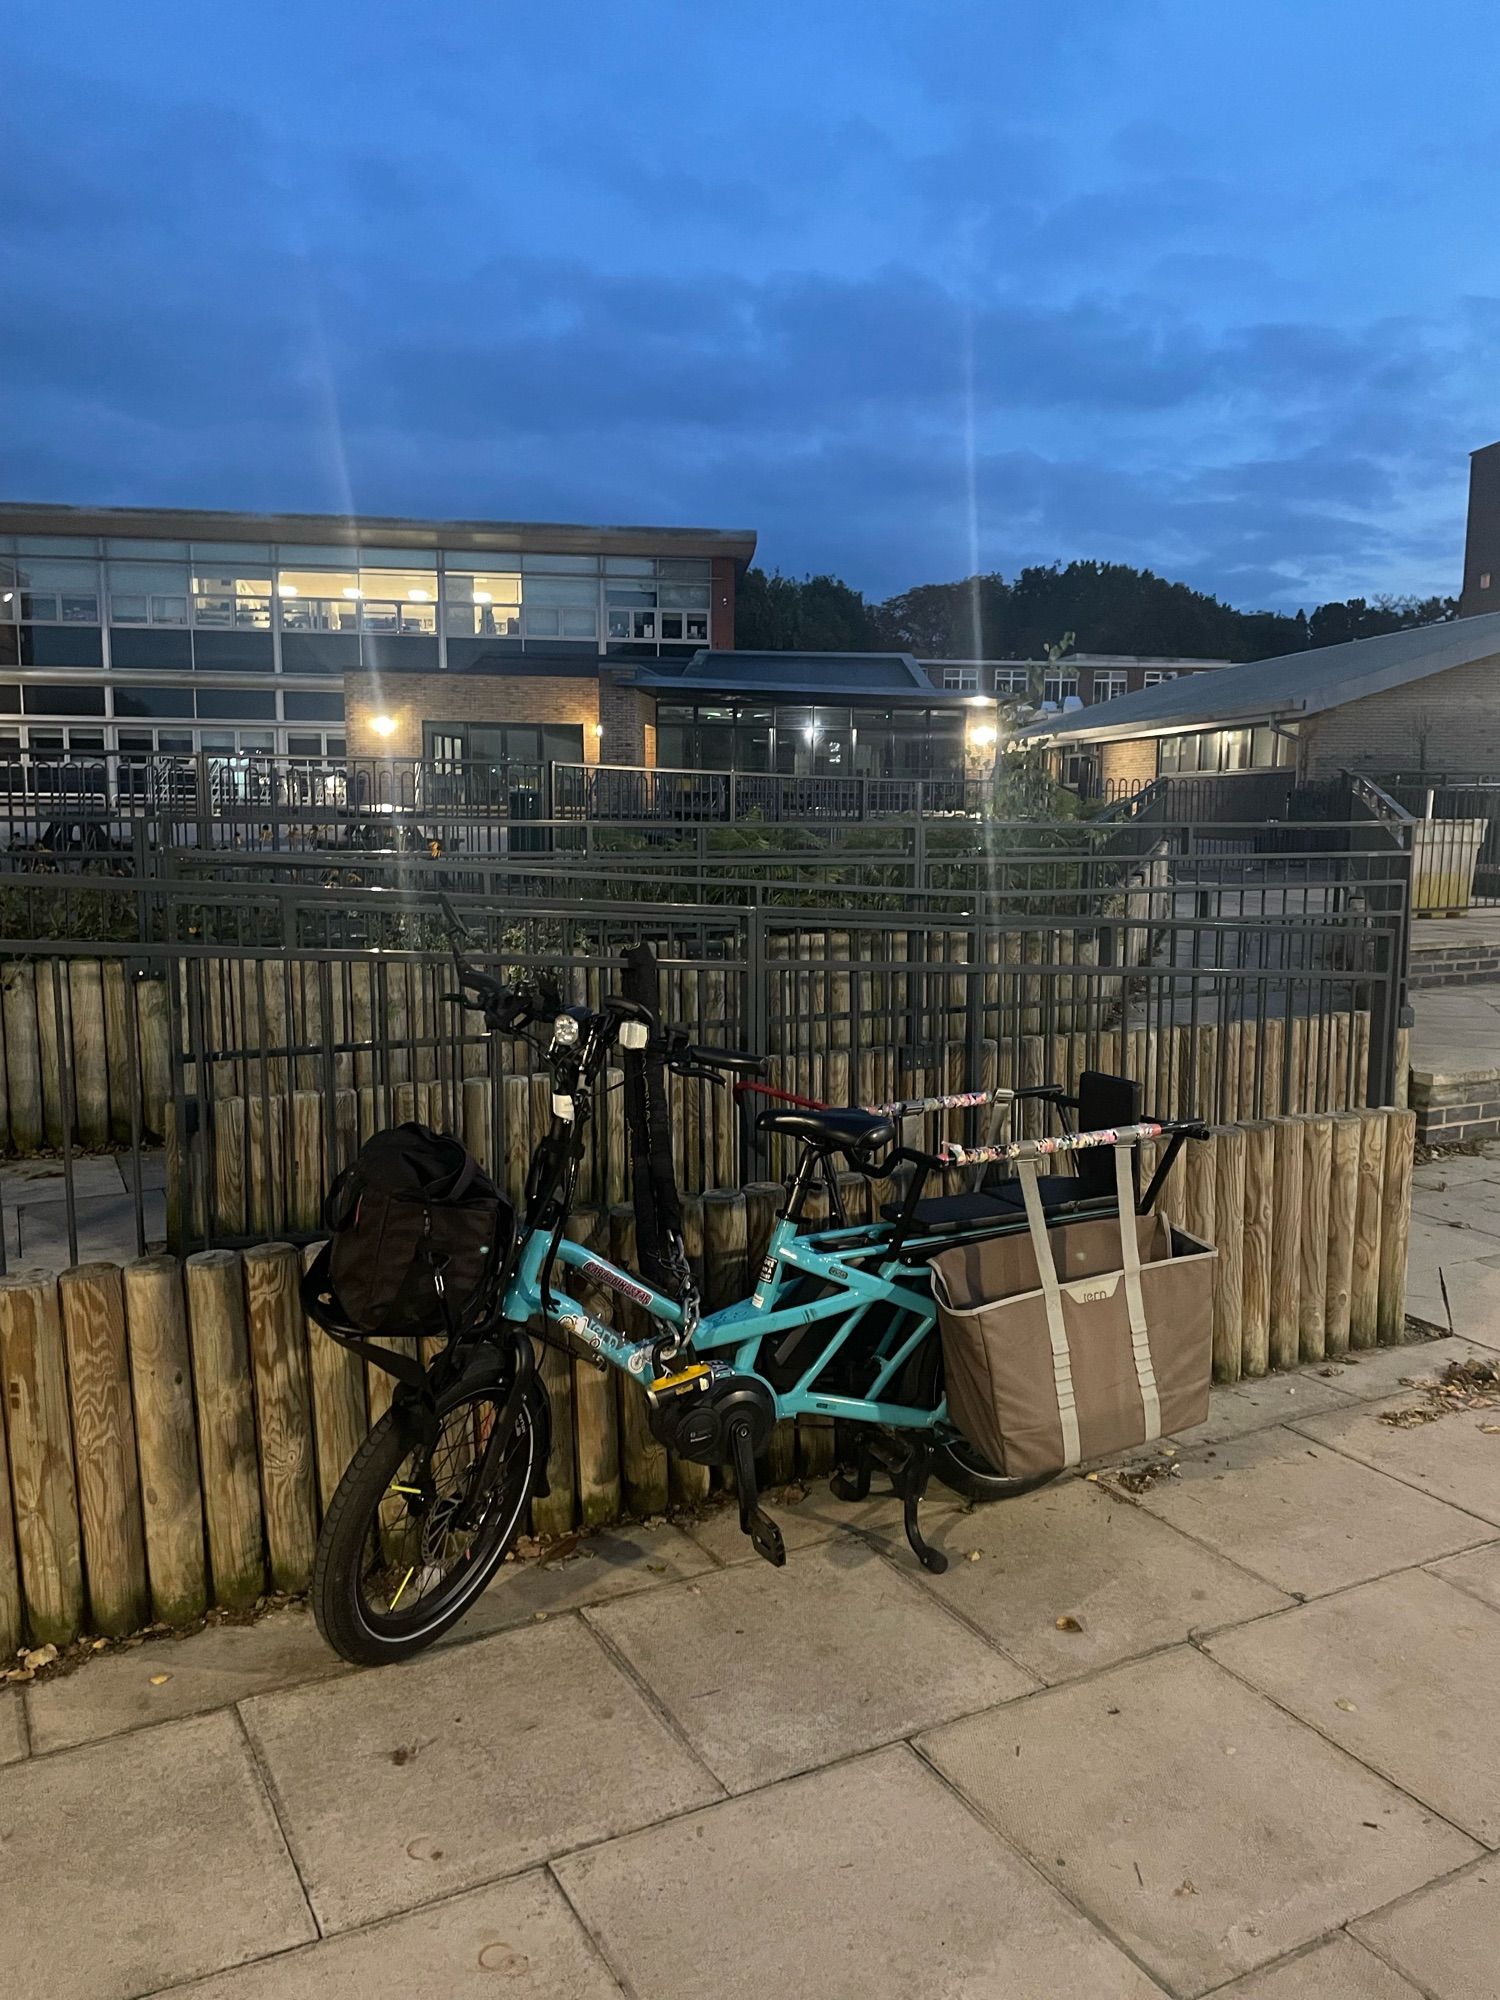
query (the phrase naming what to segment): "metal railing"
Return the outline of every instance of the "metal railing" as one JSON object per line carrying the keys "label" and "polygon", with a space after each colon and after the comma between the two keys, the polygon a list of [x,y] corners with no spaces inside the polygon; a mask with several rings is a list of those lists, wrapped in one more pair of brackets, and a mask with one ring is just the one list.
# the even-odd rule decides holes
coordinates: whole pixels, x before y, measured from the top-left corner
{"label": "metal railing", "polygon": [[558,763],[552,766],[552,806],[556,818],[643,822],[734,823],[745,819],[796,824],[827,819],[851,822],[982,813],[994,789],[991,779],[959,776],[897,777],[821,774],[807,775]]}
{"label": "metal railing", "polygon": [[[105,1254],[94,1226],[93,1155],[122,1146],[115,1219],[135,1249],[166,1235],[180,1247],[316,1230],[320,1184],[376,1126],[410,1115],[450,1125],[512,1175],[546,1103],[512,1047],[486,1041],[441,1001],[452,979],[434,892],[445,888],[477,930],[476,952],[506,972],[550,970],[569,999],[596,999],[616,978],[625,949],[649,941],[662,959],[667,1011],[701,1038],[765,1051],[782,1086],[828,1101],[874,1103],[992,1083],[1074,1082],[1085,1067],[1136,1075],[1149,1111],[1221,1119],[1390,1098],[1404,985],[1409,854],[1385,827],[1358,820],[1331,846],[1327,827],[1232,827],[1152,822],[1147,845],[1120,844],[1120,826],[1074,822],[991,829],[989,852],[937,855],[908,829],[899,852],[712,851],[713,828],[686,829],[691,852],[594,855],[586,869],[560,855],[371,856],[330,883],[322,857],[187,854],[146,877],[89,878],[12,871],[0,876],[5,1098],[0,1133],[13,1150],[57,1149],[66,1186],[45,1238],[58,1255]],[[692,1191],[777,1171],[733,1101],[707,1090],[682,1102],[679,1171]],[[587,1166],[591,1200],[618,1200],[623,1190],[623,1143],[607,1112]],[[23,1214],[20,1235],[0,1216],[0,1238],[11,1256],[42,1255]]]}

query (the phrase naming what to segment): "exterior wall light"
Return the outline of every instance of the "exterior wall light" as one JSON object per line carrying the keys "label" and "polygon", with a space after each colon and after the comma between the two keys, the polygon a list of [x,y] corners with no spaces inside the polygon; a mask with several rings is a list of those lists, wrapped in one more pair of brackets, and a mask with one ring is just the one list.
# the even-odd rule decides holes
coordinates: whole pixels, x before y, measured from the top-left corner
{"label": "exterior wall light", "polygon": [[361,597],[361,590],[357,587],[351,587],[347,586],[342,589],[342,596],[347,599],[356,600]]}
{"label": "exterior wall light", "polygon": [[978,748],[992,748],[997,740],[997,729],[991,725],[982,725],[968,731],[970,742]]}
{"label": "exterior wall light", "polygon": [[397,726],[396,720],[388,714],[378,714],[371,718],[370,727],[377,736],[388,738],[395,733]]}

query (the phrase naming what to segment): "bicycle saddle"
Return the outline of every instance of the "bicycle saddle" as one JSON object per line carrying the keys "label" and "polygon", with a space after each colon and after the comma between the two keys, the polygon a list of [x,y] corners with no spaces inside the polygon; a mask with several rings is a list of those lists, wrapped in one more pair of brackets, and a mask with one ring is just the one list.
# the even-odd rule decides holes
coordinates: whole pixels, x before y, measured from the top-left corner
{"label": "bicycle saddle", "polygon": [[850,1157],[868,1153],[893,1143],[896,1126],[891,1118],[856,1108],[767,1110],[757,1118],[758,1129],[800,1140],[820,1148],[841,1152]]}

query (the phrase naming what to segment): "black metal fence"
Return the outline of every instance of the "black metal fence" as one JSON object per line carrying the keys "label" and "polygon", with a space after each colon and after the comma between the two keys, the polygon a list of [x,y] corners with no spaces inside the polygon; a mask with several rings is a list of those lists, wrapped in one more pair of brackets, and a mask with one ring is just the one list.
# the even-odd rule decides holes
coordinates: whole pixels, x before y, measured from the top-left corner
{"label": "black metal fence", "polygon": [[[458,1130],[514,1187],[548,1102],[533,1050],[489,1042],[442,999],[452,980],[436,892],[453,895],[477,934],[473,951],[508,975],[549,973],[570,1001],[607,991],[630,945],[651,942],[662,961],[666,1010],[697,1037],[767,1053],[777,1086],[820,1101],[870,1103],[1053,1080],[1071,1084],[1089,1067],[1135,1076],[1148,1111],[1220,1120],[1391,1099],[1404,988],[1409,860],[1399,831],[1364,819],[1339,828],[1179,823],[1139,816],[1123,822],[986,827],[977,844],[920,821],[887,832],[825,827],[808,847],[783,828],[769,844],[720,850],[715,826],[642,831],[639,846],[577,855],[368,856],[330,881],[326,855],[160,854],[155,873],[106,879],[13,871],[0,877],[4,1138],[15,1153],[54,1148],[60,1185],[46,1198],[11,1188],[0,1237],[11,1258],[94,1256],[168,1237],[177,1247],[316,1233],[321,1187],[373,1128],[412,1115]],[[732,1094],[685,1086],[678,1120],[679,1172],[693,1190],[762,1178],[783,1168]],[[592,1200],[624,1196],[624,1151],[617,1095],[607,1097],[586,1170]],[[112,1149],[119,1186],[101,1207],[96,1163]]]}

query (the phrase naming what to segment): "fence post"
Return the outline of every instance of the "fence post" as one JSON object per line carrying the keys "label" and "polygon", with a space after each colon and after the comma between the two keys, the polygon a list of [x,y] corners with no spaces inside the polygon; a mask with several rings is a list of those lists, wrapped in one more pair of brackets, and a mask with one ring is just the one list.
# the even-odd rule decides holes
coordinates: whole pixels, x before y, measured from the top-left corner
{"label": "fence post", "polygon": [[1382,1343],[1400,1343],[1405,1330],[1405,1306],[1415,1134],[1415,1113],[1405,1108],[1388,1112],[1381,1207],[1377,1334]]}
{"label": "fence post", "polygon": [[1298,1329],[1300,1358],[1304,1362],[1323,1360],[1326,1347],[1326,1312],[1332,1131],[1331,1119],[1322,1114],[1305,1114],[1298,1120],[1302,1136],[1301,1223],[1298,1263],[1299,1279]]}
{"label": "fence post", "polygon": [[126,1347],[122,1278],[118,1266],[99,1262],[65,1271],[58,1282],[67,1356],[79,1510],[92,1629],[115,1637],[128,1633],[146,1622],[147,1592],[136,1440]]}
{"label": "fence post", "polygon": [[15,1529],[27,1623],[33,1643],[67,1645],[81,1629],[84,1604],[82,1554],[75,1500],[75,1472],[70,1430],[62,1334],[55,1281],[51,1276],[24,1273],[0,1279],[0,1383],[6,1415]]}
{"label": "fence post", "polygon": [[1242,1364],[1243,1287],[1243,1253],[1245,1210],[1245,1134],[1239,1127],[1219,1127],[1215,1141],[1215,1228],[1213,1240],[1219,1252],[1213,1319],[1214,1373],[1217,1379],[1232,1382],[1240,1379]]}
{"label": "fence post", "polygon": [[1325,1299],[1325,1354],[1334,1359],[1349,1351],[1355,1230],[1359,1187],[1360,1119],[1354,1113],[1338,1112],[1331,1115],[1331,1155],[1328,1218],[1328,1254]]}
{"label": "fence post", "polygon": [[262,1500],[272,1584],[278,1591],[295,1592],[305,1588],[310,1578],[317,1535],[312,1429],[303,1317],[299,1298],[300,1258],[292,1245],[272,1242],[253,1246],[243,1254],[248,1341],[254,1380]]}
{"label": "fence post", "polygon": [[21,1585],[15,1538],[15,1528],[11,1498],[11,1487],[4,1424],[0,1421],[0,1658],[11,1660],[21,1645],[23,1628]]}
{"label": "fence post", "polygon": [[1375,1346],[1378,1337],[1381,1242],[1387,1112],[1375,1108],[1360,1111],[1358,1172],[1350,1305],[1350,1346],[1359,1350]]}
{"label": "fence post", "polygon": [[1248,1377],[1263,1376],[1269,1368],[1272,1284],[1274,1183],[1274,1126],[1263,1118],[1245,1125],[1245,1195],[1242,1290],[1243,1306],[1241,1345],[1243,1372]]}
{"label": "fence post", "polygon": [[1303,1136],[1299,1121],[1283,1116],[1274,1121],[1272,1276],[1269,1361],[1274,1369],[1296,1368],[1299,1356],[1300,1252],[1302,1222]]}
{"label": "fence post", "polygon": [[202,1497],[189,1347],[180,1268],[174,1258],[158,1256],[134,1260],[123,1268],[124,1298],[142,1493],[145,1543],[152,1610],[157,1619],[177,1626],[201,1616],[207,1601]]}
{"label": "fence post", "polygon": [[238,1253],[212,1249],[187,1257],[184,1268],[213,1596],[217,1603],[240,1609],[252,1605],[263,1590],[262,1521],[242,1267]]}

